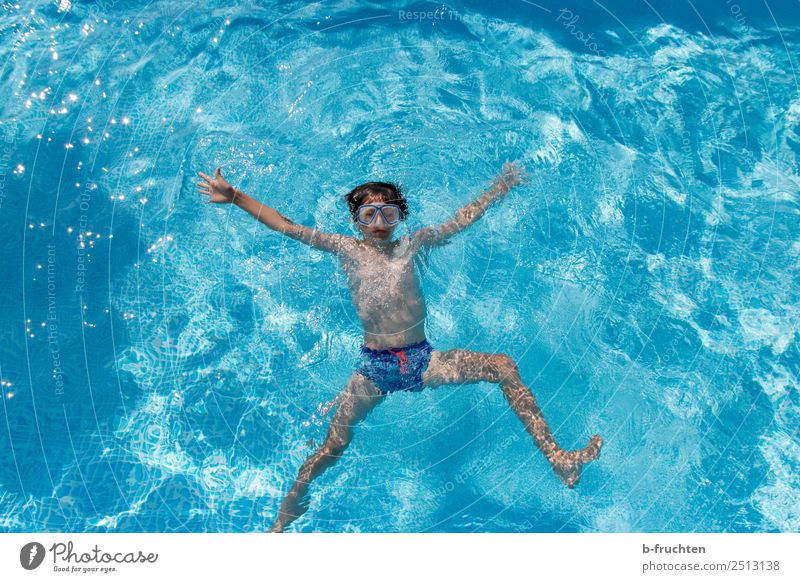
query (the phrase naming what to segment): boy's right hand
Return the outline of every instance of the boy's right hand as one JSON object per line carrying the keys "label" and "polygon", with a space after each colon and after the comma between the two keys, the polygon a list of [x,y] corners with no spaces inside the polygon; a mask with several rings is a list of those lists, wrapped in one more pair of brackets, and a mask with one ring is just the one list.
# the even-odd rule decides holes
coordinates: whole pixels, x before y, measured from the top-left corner
{"label": "boy's right hand", "polygon": [[210,196],[206,203],[232,203],[237,191],[222,177],[220,168],[216,168],[215,173],[216,179],[213,178],[201,172],[198,173],[204,181],[197,183],[200,193]]}

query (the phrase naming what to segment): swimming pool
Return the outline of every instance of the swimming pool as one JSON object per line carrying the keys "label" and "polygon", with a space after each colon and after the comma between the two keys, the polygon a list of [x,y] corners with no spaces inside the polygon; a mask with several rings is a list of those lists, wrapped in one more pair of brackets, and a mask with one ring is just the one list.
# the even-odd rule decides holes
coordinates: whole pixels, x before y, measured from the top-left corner
{"label": "swimming pool", "polygon": [[359,328],[342,275],[331,258],[272,233],[237,208],[203,205],[195,191],[196,172],[221,166],[231,183],[297,221],[339,234],[352,232],[342,195],[368,179],[395,179],[406,185],[412,207],[408,228],[437,223],[480,192],[507,158],[523,160],[532,180],[448,246],[434,251],[422,277],[429,308],[428,336],[436,347],[507,353],[515,358],[562,446],[575,448],[599,432],[606,446],[573,492],[560,485],[495,386],[485,384],[394,395],[368,417],[341,461],[314,484],[310,511],[291,527],[296,531],[799,531],[800,521],[798,378],[800,315],[798,295],[800,106],[796,73],[800,31],[790,3],[718,2],[694,7],[612,2],[602,7],[541,2],[397,3],[211,2],[202,14],[181,2],[57,2],[4,5],[0,208],[4,229],[0,428],[0,528],[4,531],[262,531],[268,527],[302,460],[320,443],[331,415],[323,412],[358,363]]}

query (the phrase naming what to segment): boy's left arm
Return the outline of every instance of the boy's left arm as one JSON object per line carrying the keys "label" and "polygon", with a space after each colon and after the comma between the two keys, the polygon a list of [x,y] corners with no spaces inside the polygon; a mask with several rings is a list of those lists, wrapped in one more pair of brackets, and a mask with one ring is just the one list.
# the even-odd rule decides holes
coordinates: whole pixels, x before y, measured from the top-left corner
{"label": "boy's left arm", "polygon": [[412,234],[412,244],[417,248],[428,245],[432,246],[445,244],[449,238],[476,222],[493,202],[503,198],[514,186],[524,183],[526,179],[524,172],[525,168],[506,162],[503,167],[501,174],[493,181],[489,189],[476,199],[458,210],[453,218],[438,226],[423,228]]}

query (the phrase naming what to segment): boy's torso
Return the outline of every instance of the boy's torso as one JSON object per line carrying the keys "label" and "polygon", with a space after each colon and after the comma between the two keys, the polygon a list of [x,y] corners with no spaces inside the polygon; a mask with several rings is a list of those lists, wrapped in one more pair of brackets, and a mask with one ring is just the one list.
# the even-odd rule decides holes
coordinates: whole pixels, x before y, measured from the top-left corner
{"label": "boy's torso", "polygon": [[408,236],[395,241],[393,248],[384,252],[356,239],[350,239],[343,252],[339,256],[344,271],[347,277],[353,303],[362,325],[365,345],[373,349],[385,349],[413,344],[425,339],[424,323],[426,315],[426,307],[418,276],[413,263],[414,255]]}

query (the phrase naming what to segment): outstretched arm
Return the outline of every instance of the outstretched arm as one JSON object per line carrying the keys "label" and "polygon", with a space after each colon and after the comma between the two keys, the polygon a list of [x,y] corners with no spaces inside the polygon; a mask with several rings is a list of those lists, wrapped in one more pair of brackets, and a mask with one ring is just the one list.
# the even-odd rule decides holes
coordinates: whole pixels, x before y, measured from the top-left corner
{"label": "outstretched arm", "polygon": [[477,221],[494,201],[501,199],[515,186],[525,182],[526,178],[524,172],[525,168],[506,162],[503,167],[501,174],[494,179],[489,189],[479,197],[457,211],[453,218],[438,226],[423,228],[415,232],[412,236],[413,243],[417,248],[428,245],[434,246],[444,244],[451,237]]}
{"label": "outstretched arm", "polygon": [[268,227],[289,237],[319,249],[333,252],[338,250],[346,237],[342,235],[324,233],[305,226],[296,224],[275,210],[252,198],[243,192],[231,186],[222,176],[219,167],[215,171],[215,178],[198,171],[203,181],[197,183],[200,192],[209,196],[207,203],[232,203],[245,210]]}

